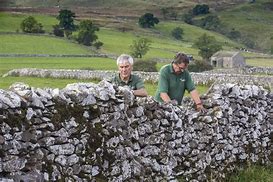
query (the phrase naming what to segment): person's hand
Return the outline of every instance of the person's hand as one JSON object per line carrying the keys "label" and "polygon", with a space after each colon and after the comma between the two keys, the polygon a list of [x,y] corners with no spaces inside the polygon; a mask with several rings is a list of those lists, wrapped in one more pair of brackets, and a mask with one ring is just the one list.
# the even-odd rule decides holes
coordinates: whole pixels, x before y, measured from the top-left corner
{"label": "person's hand", "polygon": [[203,113],[207,112],[207,109],[204,108],[202,103],[198,104],[196,104],[196,110],[199,112]]}
{"label": "person's hand", "polygon": [[125,86],[119,86],[118,88],[121,94],[123,94],[124,100],[124,102],[132,104],[134,100],[134,95],[132,91],[129,87]]}
{"label": "person's hand", "polygon": [[177,100],[173,99],[174,100],[171,100],[167,103],[171,103],[173,105],[178,105],[178,104]]}

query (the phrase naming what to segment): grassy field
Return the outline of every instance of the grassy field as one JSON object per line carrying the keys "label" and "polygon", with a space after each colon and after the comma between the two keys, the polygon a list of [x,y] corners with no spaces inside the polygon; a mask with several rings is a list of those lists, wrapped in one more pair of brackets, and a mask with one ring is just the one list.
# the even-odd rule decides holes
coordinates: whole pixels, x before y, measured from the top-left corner
{"label": "grassy field", "polygon": [[[135,31],[128,32],[114,31],[113,29],[101,28],[97,34],[99,38],[104,44],[100,52],[105,53],[120,54],[125,52],[127,53],[131,51],[129,47],[136,38],[141,37],[147,37],[151,42],[151,49],[144,58],[148,59],[156,57],[167,58],[173,57],[174,52],[182,51],[193,55],[197,58],[199,58],[197,49],[192,47],[192,42],[196,40],[204,33],[215,36],[216,40],[223,43],[224,46],[228,46],[231,48],[239,45],[225,38],[221,35],[204,30],[179,22],[161,22],[155,29],[147,30],[143,32],[133,32]],[[29,36],[25,35],[11,35],[0,35],[0,53],[30,53],[34,52],[41,53],[48,52],[48,54],[64,54],[63,51],[67,54],[75,54],[73,51],[79,54],[83,53],[87,54],[91,52],[91,50],[87,50],[85,47],[75,46],[75,48],[65,48],[68,40],[59,39],[54,37],[42,36],[33,36],[31,40],[29,40]],[[8,26],[0,26],[0,32],[13,32],[20,27],[20,22],[27,16],[25,15],[5,13],[0,13],[0,21],[9,22],[9,21],[14,22]],[[52,25],[56,24],[56,20],[51,16],[45,16],[32,14],[35,18],[43,24],[48,33],[52,32]],[[171,36],[171,30],[177,26],[181,26],[185,29],[184,40],[182,41],[176,41]],[[137,29],[137,21],[132,22],[134,29]],[[76,50],[76,47],[80,47],[83,51]],[[42,22],[46,22],[45,26]],[[73,43],[69,44],[73,46]],[[40,49],[44,46],[44,49]]]}
{"label": "grassy field", "polygon": [[251,59],[246,59],[247,66],[248,65],[260,67],[273,67],[273,58],[269,59],[265,59],[261,58],[257,59],[258,58],[254,59],[255,58]]}
{"label": "grassy field", "polygon": [[90,54],[94,53],[92,50],[84,46],[81,46],[66,39],[58,38],[49,36],[39,35],[14,34],[0,34],[0,54],[69,54]]}
{"label": "grassy field", "polygon": [[228,178],[227,182],[272,182],[273,180],[273,165],[266,167],[255,165],[250,165],[246,167],[245,170],[238,171],[238,172],[232,175]]}
{"label": "grassy field", "polygon": [[32,87],[37,88],[63,88],[68,84],[72,83],[85,82],[91,82],[96,83],[99,81],[95,80],[89,80],[71,79],[63,79],[45,78],[27,77],[7,77],[3,78],[0,78],[0,83],[1,81],[0,88],[3,89],[7,89],[13,84],[17,82],[21,82],[27,84]]}
{"label": "grassy field", "polygon": [[26,57],[10,57],[12,58],[6,57],[4,57],[0,59],[0,75],[4,74],[10,70],[20,68],[28,68],[59,69],[84,69],[93,70],[113,70],[117,69],[116,63],[115,60],[107,58],[92,58],[94,57],[86,58],[54,58],[42,57],[38,58]]}
{"label": "grassy field", "polygon": [[52,32],[52,25],[58,24],[58,21],[55,16],[46,16],[38,14],[31,14],[13,13],[8,13],[0,12],[0,20],[1,24],[0,28],[0,32],[21,32],[20,27],[20,25],[23,19],[27,18],[29,16],[33,16],[38,22],[42,23],[43,27],[43,29],[47,32]]}
{"label": "grassy field", "polygon": [[161,32],[166,36],[172,37],[171,36],[171,32],[174,28],[178,27],[182,28],[184,33],[182,41],[185,42],[187,42],[191,44],[197,40],[201,35],[205,33],[210,36],[214,36],[218,42],[220,42],[223,46],[232,48],[233,47],[238,47],[243,46],[227,38],[222,35],[215,32],[208,31],[192,25],[187,24],[183,22],[171,21],[167,21],[169,22],[162,22],[155,27],[155,29],[159,30]]}

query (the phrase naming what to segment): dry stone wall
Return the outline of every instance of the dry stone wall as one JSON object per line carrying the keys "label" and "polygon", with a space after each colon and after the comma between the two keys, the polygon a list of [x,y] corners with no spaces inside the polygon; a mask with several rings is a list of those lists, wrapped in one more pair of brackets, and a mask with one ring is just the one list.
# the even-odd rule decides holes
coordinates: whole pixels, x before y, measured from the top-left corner
{"label": "dry stone wall", "polygon": [[[253,84],[260,85],[273,88],[273,76],[269,75],[264,76],[252,75],[243,73],[237,70],[230,71],[225,70],[221,71],[217,70],[219,71],[214,71],[198,73],[191,73],[193,79],[196,84],[202,84],[207,85],[215,82],[220,83],[232,83]],[[41,77],[64,78],[87,79],[100,79],[100,80],[104,79],[109,80],[112,76],[118,72],[114,71],[103,71],[97,70],[93,71],[87,70],[77,70],[47,69],[26,68],[22,69],[15,69],[8,72],[7,74],[3,75],[3,77],[10,76],[28,76]],[[139,72],[137,71],[133,73],[140,75],[145,81],[157,82],[159,76],[158,72]],[[267,69],[263,71],[268,71]],[[250,73],[253,74],[253,72]]]}
{"label": "dry stone wall", "polygon": [[211,73],[228,74],[245,74],[249,75],[258,74],[262,74],[273,75],[273,67],[256,67],[249,66],[240,68],[224,69],[215,69],[208,71],[205,72],[207,73]]}
{"label": "dry stone wall", "polygon": [[135,98],[130,90],[103,81],[98,84],[86,83],[79,83],[67,85],[64,89],[35,89],[23,84],[13,84],[9,90],[0,90],[0,181],[99,181],[177,181],[178,177],[190,181],[221,180],[229,172],[233,171],[235,167],[247,163],[255,163],[266,164],[273,161],[273,94],[261,87],[253,85],[223,84],[215,85],[208,94],[202,97],[203,103],[207,109],[206,113],[196,112],[191,101],[185,98],[183,107],[169,104],[162,104],[154,101],[152,97],[142,98]]}

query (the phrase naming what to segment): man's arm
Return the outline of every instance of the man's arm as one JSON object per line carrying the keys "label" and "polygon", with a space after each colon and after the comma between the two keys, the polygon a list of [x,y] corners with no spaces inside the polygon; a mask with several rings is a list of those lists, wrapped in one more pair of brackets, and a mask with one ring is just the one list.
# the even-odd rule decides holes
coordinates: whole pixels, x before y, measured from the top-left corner
{"label": "man's arm", "polygon": [[141,89],[133,90],[132,90],[134,95],[137,96],[141,97],[145,97],[149,95],[148,94],[145,88],[139,88]]}
{"label": "man's arm", "polygon": [[190,94],[195,103],[196,107],[197,110],[200,111],[204,110],[204,108],[199,96],[199,95],[196,89],[195,89],[191,91]]}
{"label": "man's arm", "polygon": [[164,103],[169,103],[171,100],[168,94],[163,92],[162,93],[161,91],[160,96]]}
{"label": "man's arm", "polygon": [[167,94],[169,88],[167,75],[166,74],[166,70],[167,68],[165,67],[160,70],[159,79],[159,81],[158,88],[160,92],[159,95],[163,102],[165,103],[169,103],[171,100],[170,96],[169,98],[168,92]]}

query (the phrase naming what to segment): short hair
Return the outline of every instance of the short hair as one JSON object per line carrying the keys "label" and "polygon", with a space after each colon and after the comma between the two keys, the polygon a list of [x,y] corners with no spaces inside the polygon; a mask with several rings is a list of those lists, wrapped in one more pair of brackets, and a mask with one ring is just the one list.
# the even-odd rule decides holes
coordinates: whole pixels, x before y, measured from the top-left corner
{"label": "short hair", "polygon": [[189,59],[187,55],[181,52],[178,52],[174,57],[174,58],[172,62],[172,63],[179,64],[184,63],[185,64],[189,64]]}
{"label": "short hair", "polygon": [[133,65],[134,61],[132,57],[133,56],[131,56],[127,54],[121,54],[117,59],[117,65],[126,63],[127,62],[132,65]]}

